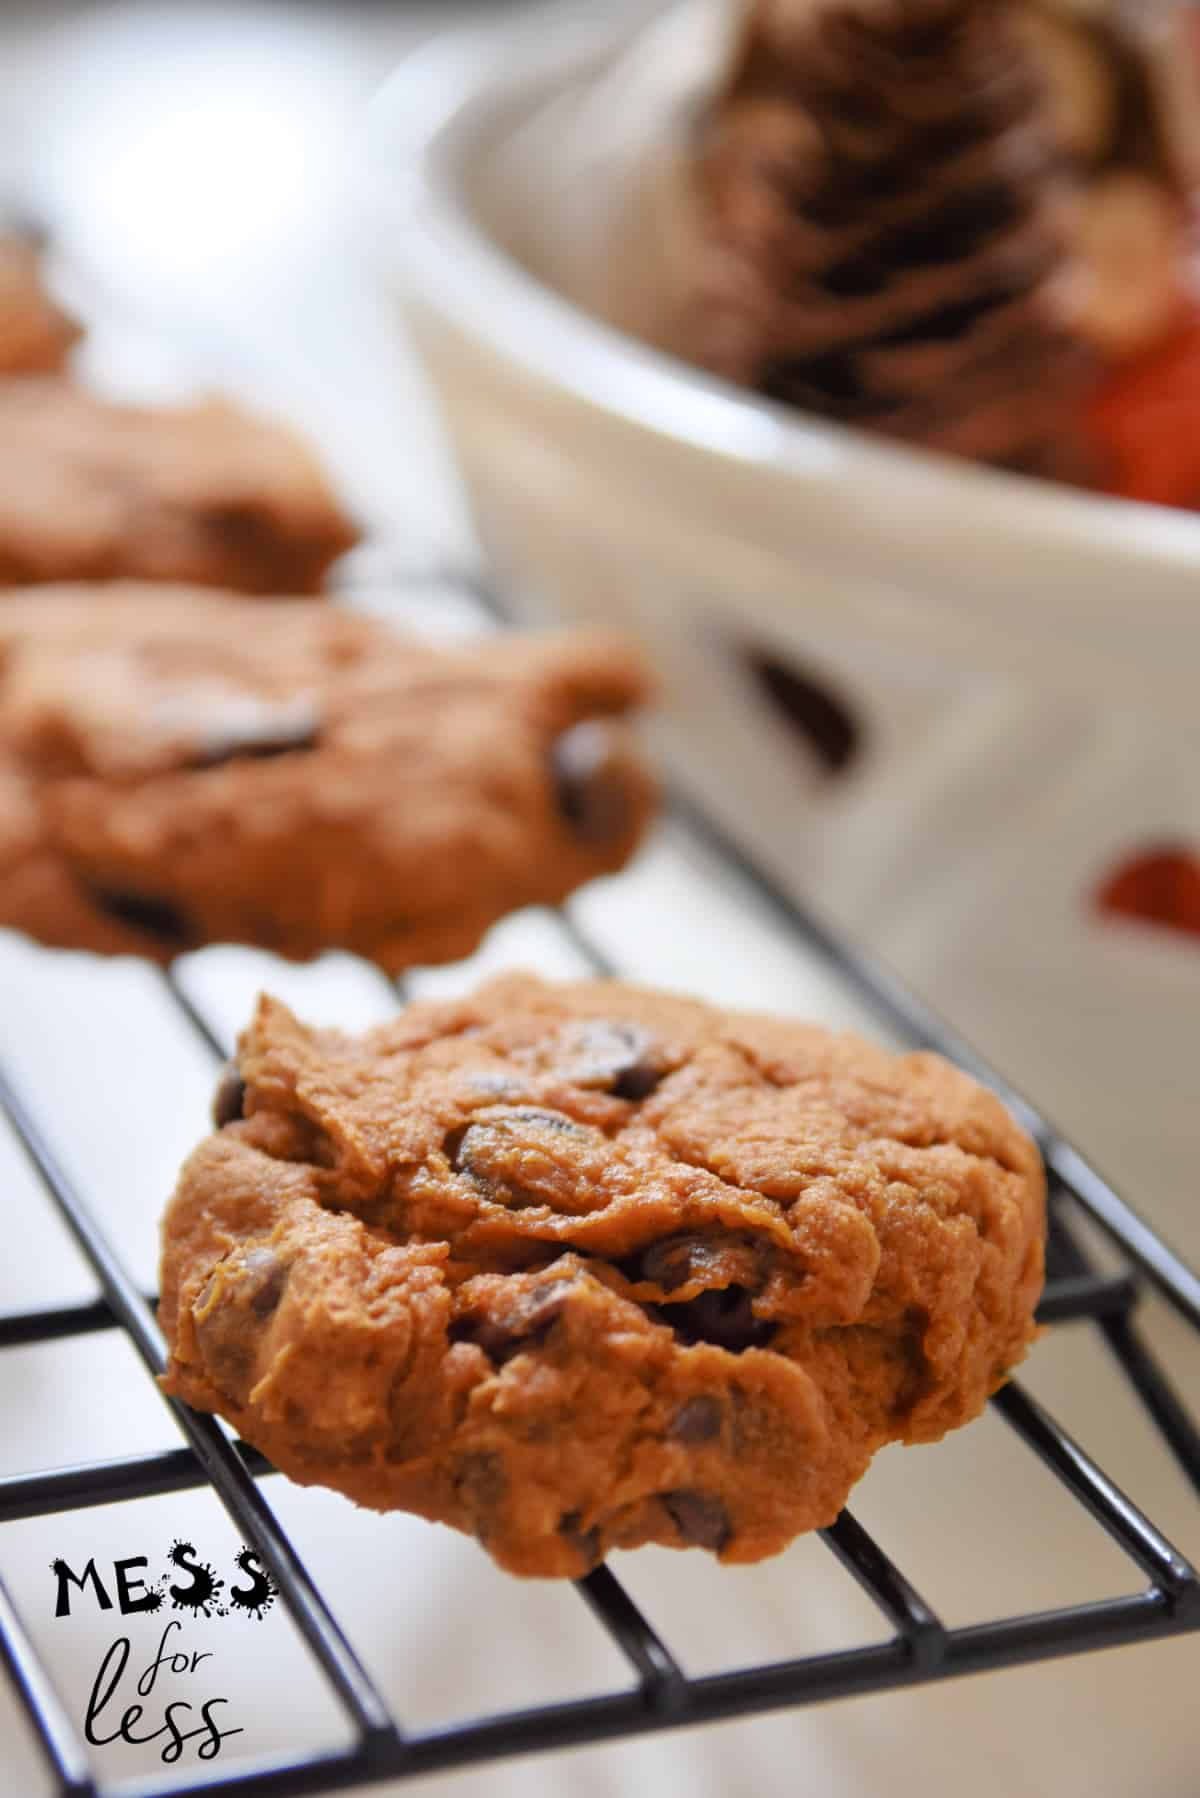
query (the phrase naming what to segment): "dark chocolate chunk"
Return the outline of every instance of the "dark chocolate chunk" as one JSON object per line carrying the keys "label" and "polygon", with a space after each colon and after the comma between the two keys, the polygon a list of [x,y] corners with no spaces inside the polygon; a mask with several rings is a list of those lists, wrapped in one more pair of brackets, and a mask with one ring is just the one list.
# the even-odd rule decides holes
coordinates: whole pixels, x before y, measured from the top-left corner
{"label": "dark chocolate chunk", "polygon": [[502,1115],[488,1120],[495,1127],[506,1129],[515,1124],[530,1125],[555,1132],[582,1135],[587,1134],[588,1128],[561,1112],[533,1107],[521,1107],[508,1110]]}
{"label": "dark chocolate chunk", "polygon": [[629,1277],[653,1283],[670,1292],[694,1280],[715,1284],[723,1278],[727,1284],[733,1276],[746,1286],[757,1283],[760,1270],[760,1254],[754,1245],[733,1234],[713,1232],[685,1232],[653,1242],[640,1252]]}
{"label": "dark chocolate chunk", "polygon": [[621,837],[630,825],[630,810],[623,754],[623,732],[611,721],[600,719],[583,722],[563,733],[554,744],[549,758],[559,812],[581,840],[590,844],[605,844]]}
{"label": "dark chocolate chunk", "polygon": [[535,1132],[543,1130],[554,1133],[584,1134],[587,1129],[562,1113],[532,1107],[520,1107],[498,1113],[494,1112],[476,1122],[450,1132],[445,1141],[445,1152],[456,1170],[477,1173],[482,1171],[477,1164],[488,1159],[487,1147],[515,1135],[525,1135],[529,1127]]}
{"label": "dark chocolate chunk", "polygon": [[[236,1284],[228,1279],[220,1280],[223,1271],[233,1271],[227,1267],[216,1269],[192,1305],[196,1334],[206,1372],[219,1389],[240,1403],[254,1381],[256,1336],[247,1326],[245,1311],[236,1301]],[[212,1303],[219,1281],[220,1291],[217,1303]]]}
{"label": "dark chocolate chunk", "polygon": [[481,1348],[496,1365],[503,1365],[517,1354],[540,1344],[563,1311],[571,1280],[550,1279],[525,1292],[494,1312],[479,1310],[469,1311],[451,1324],[448,1334],[452,1342],[470,1342]]}
{"label": "dark chocolate chunk", "polygon": [[722,1407],[716,1399],[702,1394],[688,1400],[676,1410],[669,1424],[669,1434],[671,1438],[689,1445],[695,1445],[716,1439],[720,1435],[723,1413]]}
{"label": "dark chocolate chunk", "polygon": [[615,1096],[632,1101],[639,1101],[648,1097],[655,1091],[663,1076],[662,1072],[643,1062],[633,1065],[621,1071],[615,1078],[612,1089]]}
{"label": "dark chocolate chunk", "polygon": [[663,1504],[686,1543],[717,1551],[723,1550],[730,1539],[732,1532],[727,1512],[721,1500],[714,1495],[690,1489],[681,1489],[662,1494]]}
{"label": "dark chocolate chunk", "polygon": [[755,1316],[752,1302],[761,1283],[762,1255],[758,1246],[735,1235],[718,1232],[684,1233],[652,1243],[621,1267],[630,1280],[658,1285],[667,1295],[698,1280],[711,1282],[709,1289],[677,1303],[668,1300],[658,1308],[658,1315],[684,1343],[710,1342],[735,1353],[767,1344],[776,1331],[775,1323]]}
{"label": "dark chocolate chunk", "polygon": [[160,896],[90,883],[88,889],[91,901],[97,909],[115,921],[153,937],[164,945],[184,949],[193,939],[194,933],[182,910],[172,901]]}
{"label": "dark chocolate chunk", "polygon": [[256,1316],[264,1319],[276,1309],[283,1295],[290,1269],[269,1246],[258,1246],[247,1251],[243,1259],[244,1276],[238,1287],[238,1296],[243,1297]]}
{"label": "dark chocolate chunk", "polygon": [[705,1291],[686,1303],[662,1306],[661,1316],[682,1342],[690,1345],[705,1341],[733,1353],[741,1353],[750,1348],[767,1346],[778,1328],[772,1320],[759,1318],[753,1311],[753,1294],[738,1284],[724,1288]]}
{"label": "dark chocolate chunk", "polygon": [[211,1113],[215,1128],[220,1129],[244,1116],[245,1085],[236,1060],[230,1060],[224,1067],[212,1101]]}
{"label": "dark chocolate chunk", "polygon": [[574,1044],[578,1059],[572,1064],[571,1077],[579,1085],[604,1087],[620,1098],[635,1101],[648,1097],[662,1081],[664,1071],[655,1061],[653,1040],[649,1033],[630,1023],[601,1021],[587,1026],[578,1034]]}
{"label": "dark chocolate chunk", "polygon": [[586,1135],[587,1128],[561,1113],[530,1107],[523,1107],[490,1114],[476,1122],[450,1132],[444,1142],[445,1152],[455,1170],[466,1174],[487,1192],[504,1196],[504,1202],[514,1206],[545,1204],[545,1197],[519,1187],[508,1176],[514,1142],[518,1144],[541,1133]]}

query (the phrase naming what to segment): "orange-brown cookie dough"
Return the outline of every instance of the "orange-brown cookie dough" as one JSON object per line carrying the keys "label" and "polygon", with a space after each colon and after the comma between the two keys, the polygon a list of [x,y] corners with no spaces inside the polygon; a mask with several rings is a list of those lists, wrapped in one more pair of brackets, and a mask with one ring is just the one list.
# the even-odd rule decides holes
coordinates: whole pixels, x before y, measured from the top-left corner
{"label": "orange-brown cookie dough", "polygon": [[588,636],[507,637],[449,651],[404,640],[382,623],[303,598],[264,606],[236,595],[125,584],[106,589],[52,589],[0,600],[0,923],[53,945],[169,959],[210,942],[249,943],[300,960],[333,948],[354,950],[390,970],[467,955],[497,918],[526,904],[558,902],[587,878],[619,868],[633,851],[654,806],[654,784],[631,740],[624,716],[645,696],[645,673],[630,648],[612,639]]}
{"label": "orange-brown cookie dough", "polygon": [[932,1054],[893,1057],[857,1039],[602,981],[556,986],[514,975],[453,1003],[422,1003],[360,1038],[304,1027],[279,1002],[263,998],[213,1106],[218,1129],[189,1159],[165,1218],[160,1316],[171,1351],[166,1390],[229,1421],[296,1481],[333,1487],[372,1509],[404,1508],[475,1534],[502,1566],[522,1575],[578,1576],[615,1548],[701,1545],[728,1561],[753,1561],[782,1549],[798,1531],[831,1524],[879,1446],[933,1440],[974,1416],[1029,1346],[1042,1275],[1044,1180],[1037,1150],[994,1096]]}
{"label": "orange-brown cookie dough", "polygon": [[12,584],[133,577],[204,584],[263,594],[316,593],[330,564],[357,541],[358,532],[340,508],[314,458],[296,435],[216,400],[177,408],[144,408],[113,403],[58,378],[29,376],[0,383],[0,583]]}
{"label": "orange-brown cookie dough", "polygon": [[0,374],[47,372],[59,369],[80,335],[79,327],[52,299],[43,285],[40,254],[36,245],[23,236],[0,236]]}

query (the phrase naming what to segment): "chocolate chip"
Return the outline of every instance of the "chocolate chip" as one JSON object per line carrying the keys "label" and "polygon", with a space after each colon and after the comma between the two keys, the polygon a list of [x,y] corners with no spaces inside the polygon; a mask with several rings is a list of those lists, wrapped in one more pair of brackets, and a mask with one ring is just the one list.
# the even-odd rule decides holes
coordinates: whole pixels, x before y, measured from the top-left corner
{"label": "chocolate chip", "polygon": [[448,1158],[456,1171],[481,1172],[475,1161],[487,1158],[484,1153],[486,1147],[514,1134],[513,1125],[523,1125],[556,1133],[584,1135],[587,1129],[561,1113],[529,1107],[511,1109],[499,1114],[494,1114],[448,1133],[443,1146]]}
{"label": "chocolate chip", "polygon": [[180,908],[164,897],[90,883],[88,889],[91,900],[98,910],[117,922],[155,938],[167,946],[183,948],[193,940],[193,931]]}
{"label": "chocolate chip", "polygon": [[529,1124],[556,1132],[582,1136],[588,1133],[587,1127],[559,1112],[528,1107],[510,1109],[502,1117],[489,1120],[497,1127],[506,1128],[515,1123]]}
{"label": "chocolate chip", "polygon": [[693,1280],[711,1283],[736,1277],[745,1285],[756,1284],[759,1276],[759,1253],[753,1245],[732,1234],[715,1231],[706,1233],[682,1233],[651,1244],[637,1256],[637,1272],[631,1276],[659,1285],[667,1293]]}
{"label": "chocolate chip", "polygon": [[561,1113],[529,1107],[521,1107],[494,1113],[476,1122],[449,1132],[442,1147],[455,1170],[468,1175],[487,1193],[505,1191],[509,1205],[539,1205],[545,1203],[544,1197],[525,1191],[508,1178],[508,1165],[514,1140],[519,1142],[533,1132],[586,1136],[588,1129]]}
{"label": "chocolate chip", "polygon": [[662,1306],[661,1316],[673,1329],[678,1339],[688,1345],[707,1342],[733,1353],[741,1353],[750,1348],[766,1346],[775,1334],[777,1326],[772,1320],[759,1318],[753,1311],[753,1294],[739,1284],[724,1288],[709,1290],[684,1303]]}
{"label": "chocolate chip", "polygon": [[667,1294],[691,1280],[701,1280],[705,1286],[727,1286],[737,1281],[740,1286],[757,1287],[761,1281],[763,1251],[758,1244],[726,1230],[685,1230],[672,1237],[663,1237],[642,1250],[630,1266],[630,1278],[649,1281]]}
{"label": "chocolate chip", "polygon": [[212,1101],[211,1113],[215,1128],[220,1129],[244,1117],[244,1103],[246,1088],[236,1061],[231,1059],[224,1067]]}
{"label": "chocolate chip", "polygon": [[708,1239],[699,1235],[683,1234],[653,1243],[640,1254],[633,1277],[658,1285],[667,1293],[684,1284],[692,1278],[703,1274],[708,1256]]}
{"label": "chocolate chip", "polygon": [[581,1529],[582,1516],[580,1512],[574,1511],[563,1515],[558,1526],[559,1532],[580,1555],[589,1570],[597,1563],[600,1553],[600,1531],[594,1526],[586,1530]]}
{"label": "chocolate chip", "polygon": [[718,1401],[708,1395],[699,1395],[687,1401],[675,1411],[669,1425],[669,1434],[672,1439],[691,1445],[710,1441],[718,1437],[721,1430],[723,1411]]}
{"label": "chocolate chip", "polygon": [[714,1495],[690,1489],[681,1489],[662,1494],[663,1504],[686,1543],[716,1551],[722,1550],[730,1539],[732,1532],[727,1512],[721,1500]]}
{"label": "chocolate chip", "polygon": [[244,1274],[238,1290],[256,1316],[264,1319],[276,1309],[283,1295],[290,1269],[270,1247],[260,1246],[247,1251],[243,1259]]}
{"label": "chocolate chip", "polygon": [[276,704],[250,702],[245,708],[230,709],[228,718],[217,718],[197,746],[188,765],[197,768],[210,768],[235,759],[266,759],[284,754],[313,749],[318,744],[321,721],[316,709],[304,703]]}
{"label": "chocolate chip", "polygon": [[631,816],[622,750],[623,734],[611,721],[601,719],[582,722],[560,735],[551,749],[550,766],[559,813],[584,843],[603,844],[619,839],[629,827]]}
{"label": "chocolate chip", "polygon": [[518,1354],[541,1343],[562,1312],[571,1280],[549,1279],[503,1304],[494,1312],[474,1309],[453,1321],[448,1332],[451,1342],[470,1342],[479,1347],[496,1365],[501,1366]]}
{"label": "chocolate chip", "polygon": [[[193,1305],[196,1334],[205,1367],[216,1387],[240,1403],[254,1381],[256,1336],[247,1326],[245,1310],[237,1301],[237,1284],[221,1276],[233,1269],[225,1264],[206,1283]],[[216,1304],[211,1303],[219,1284],[220,1296]]]}
{"label": "chocolate chip", "polygon": [[622,1070],[615,1079],[612,1088],[615,1096],[632,1101],[639,1101],[651,1096],[663,1078],[663,1072],[644,1063],[639,1063]]}
{"label": "chocolate chip", "polygon": [[575,1046],[579,1057],[571,1069],[572,1080],[579,1085],[604,1087],[620,1098],[635,1101],[648,1097],[663,1079],[664,1070],[655,1062],[653,1037],[638,1026],[626,1022],[602,1021],[587,1026],[577,1035]]}

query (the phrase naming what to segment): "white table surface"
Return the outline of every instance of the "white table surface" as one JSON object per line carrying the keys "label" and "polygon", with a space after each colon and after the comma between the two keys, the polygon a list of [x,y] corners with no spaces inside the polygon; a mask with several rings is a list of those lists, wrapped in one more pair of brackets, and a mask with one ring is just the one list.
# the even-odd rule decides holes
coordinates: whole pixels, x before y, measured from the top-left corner
{"label": "white table surface", "polygon": [[[0,158],[62,243],[67,283],[97,319],[84,367],[102,384],[142,393],[218,381],[307,425],[372,530],[404,553],[462,557],[471,539],[424,387],[384,306],[358,271],[340,195],[362,102],[408,44],[462,7],[192,5],[8,7],[0,21]],[[409,1792],[612,1798],[646,1788],[670,1797],[836,1798],[1064,1795],[1068,1798],[1190,1798],[1200,1784],[1200,1647],[1191,1639],[788,1714],[415,1781]],[[377,1518],[275,1479],[264,1488],[401,1718],[412,1726],[625,1685],[625,1668],[572,1589],[509,1580],[469,1540],[405,1517]],[[135,965],[42,953],[0,935],[0,1058],[55,1134],[67,1166],[142,1280],[153,1283],[157,1218],[181,1157],[202,1132],[213,1067],[201,1044],[182,1030],[156,975]],[[991,1417],[933,1450],[885,1452],[856,1495],[856,1510],[952,1623],[1135,1589],[1138,1576]],[[622,882],[603,883],[578,901],[579,916],[638,973],[719,997],[856,1022],[842,995],[666,831]],[[618,1571],[691,1672],[884,1638],[884,1625],[818,1542],[803,1541],[778,1562],[735,1571],[655,1550],[622,1559]],[[146,1553],[156,1573],[171,1542],[185,1536],[230,1579],[234,1532],[209,1494],[187,1494],[4,1527],[0,1565],[77,1723],[103,1650],[127,1628],[135,1673],[152,1659],[165,1616],[53,1615],[52,1556],[79,1565]],[[118,1335],[111,1332],[0,1356],[0,1470],[8,1472],[176,1445],[173,1424]],[[224,1696],[235,1737],[211,1772],[242,1754],[297,1753],[343,1740],[339,1718],[278,1607],[265,1618],[186,1621],[187,1646],[213,1655],[195,1675],[163,1675],[155,1699]],[[1061,1330],[1034,1355],[1027,1382],[1193,1556],[1200,1554],[1200,1512],[1088,1333]],[[365,1023],[386,1003],[379,981],[343,957],[297,970],[248,953],[212,950],[186,964],[187,987],[226,1037],[266,983],[314,1017]],[[0,1198],[7,1215],[0,1307],[87,1297],[94,1288],[10,1139],[0,1128]],[[527,962],[573,972],[565,941],[545,919],[528,915],[501,926],[471,967],[416,976],[415,987],[435,991],[491,966]],[[0,1794],[26,1798],[47,1789],[6,1688],[0,1692]],[[156,1751],[115,1744],[96,1756],[107,1778],[157,1772]],[[1177,1325],[1160,1317],[1155,1332],[1195,1390],[1200,1366]]]}

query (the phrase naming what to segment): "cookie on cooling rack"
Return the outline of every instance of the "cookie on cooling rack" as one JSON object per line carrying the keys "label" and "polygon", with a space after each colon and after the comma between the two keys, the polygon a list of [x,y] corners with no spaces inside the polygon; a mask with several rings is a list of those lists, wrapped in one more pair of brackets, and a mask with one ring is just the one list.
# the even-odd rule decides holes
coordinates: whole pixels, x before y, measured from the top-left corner
{"label": "cookie on cooling rack", "polygon": [[317,592],[331,563],[354,544],[359,533],[342,511],[317,463],[294,433],[215,400],[182,407],[148,408],[113,403],[61,379],[31,376],[0,383],[0,583],[16,584],[125,577],[200,583],[267,595]]}
{"label": "cookie on cooling rack", "polygon": [[450,652],[403,640],[384,624],[308,599],[263,605],[237,596],[127,584],[105,590],[64,588],[0,599],[0,923],[55,945],[168,959],[210,942],[250,943],[300,960],[334,947],[356,951],[389,970],[466,955],[501,914],[531,903],[556,903],[586,879],[622,866],[654,808],[654,785],[628,734],[626,716],[646,693],[645,674],[630,648],[604,637],[501,638]]}
{"label": "cookie on cooling rack", "polygon": [[60,369],[80,333],[79,327],[53,300],[43,286],[39,248],[25,236],[0,234],[0,374],[47,372]]}
{"label": "cookie on cooling rack", "polygon": [[189,1159],[165,1218],[160,1316],[171,1351],[166,1390],[226,1419],[296,1481],[333,1487],[372,1509],[404,1508],[475,1534],[503,1567],[524,1575],[579,1576],[614,1548],[703,1546],[727,1561],[754,1561],[782,1549],[798,1532],[831,1523],[878,1447],[933,1440],[974,1416],[1029,1346],[1041,1282],[1045,1184],[1037,1150],[995,1097],[933,1054],[894,1057],[855,1039],[603,981],[557,986],[517,975],[453,1003],[422,1003],[360,1038],[304,1027],[278,1002],[263,998],[215,1101],[216,1132]]}

